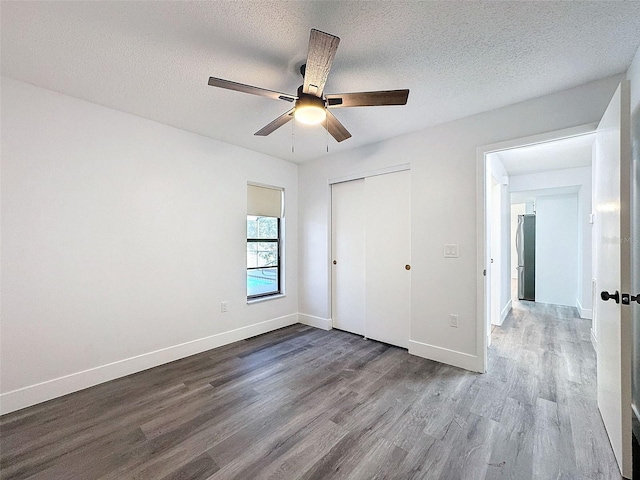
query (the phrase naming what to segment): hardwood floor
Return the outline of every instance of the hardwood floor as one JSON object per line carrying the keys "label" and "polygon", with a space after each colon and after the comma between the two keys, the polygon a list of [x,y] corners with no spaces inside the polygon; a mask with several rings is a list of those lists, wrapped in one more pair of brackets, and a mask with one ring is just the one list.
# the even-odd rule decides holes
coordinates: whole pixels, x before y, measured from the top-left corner
{"label": "hardwood floor", "polygon": [[480,375],[412,356],[404,350],[335,330],[328,332],[298,325],[213,350],[4,416],[0,419],[2,479],[379,479],[620,479],[595,401],[595,355],[589,339],[590,322],[575,317],[574,309],[526,303],[516,303],[511,315],[493,331],[489,373]]}

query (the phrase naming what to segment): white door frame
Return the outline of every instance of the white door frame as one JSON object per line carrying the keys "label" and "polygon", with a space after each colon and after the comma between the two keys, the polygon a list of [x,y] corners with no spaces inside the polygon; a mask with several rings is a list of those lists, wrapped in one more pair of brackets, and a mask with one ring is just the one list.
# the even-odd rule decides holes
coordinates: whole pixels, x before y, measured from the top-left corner
{"label": "white door frame", "polygon": [[490,317],[488,296],[491,292],[490,287],[483,272],[490,269],[490,245],[488,245],[487,227],[490,208],[487,204],[488,199],[486,193],[488,179],[487,174],[487,161],[486,157],[488,154],[510,149],[544,143],[557,140],[594,133],[598,123],[592,123],[574,127],[545,133],[478,147],[477,152],[476,172],[477,182],[476,188],[477,202],[477,288],[476,296],[477,300],[477,334],[476,332],[478,366],[477,371],[486,373],[488,362],[488,339],[486,334]]}
{"label": "white door frame", "polygon": [[503,270],[502,263],[504,251],[504,247],[502,244],[502,232],[503,228],[501,214],[502,216],[502,200],[501,196],[502,186],[502,181],[489,173],[491,197],[491,222],[489,238],[490,251],[489,256],[494,261],[490,264],[491,270],[487,272],[490,276],[491,286],[490,316],[487,335],[489,346],[491,342],[490,334],[491,330],[491,325],[499,324],[502,307],[502,276]]}

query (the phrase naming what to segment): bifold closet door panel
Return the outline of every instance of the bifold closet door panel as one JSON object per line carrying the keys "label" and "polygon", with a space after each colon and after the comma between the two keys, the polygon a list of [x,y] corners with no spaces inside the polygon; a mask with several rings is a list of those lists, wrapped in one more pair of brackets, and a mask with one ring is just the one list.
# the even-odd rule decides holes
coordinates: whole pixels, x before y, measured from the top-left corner
{"label": "bifold closet door panel", "polygon": [[365,178],[365,337],[407,348],[410,337],[411,297],[411,273],[410,269],[411,237],[411,183],[410,170]]}
{"label": "bifold closet door panel", "polygon": [[358,334],[364,335],[364,309],[365,293],[364,289],[365,259],[365,180],[361,179],[332,185],[332,315],[333,327],[339,329]]}

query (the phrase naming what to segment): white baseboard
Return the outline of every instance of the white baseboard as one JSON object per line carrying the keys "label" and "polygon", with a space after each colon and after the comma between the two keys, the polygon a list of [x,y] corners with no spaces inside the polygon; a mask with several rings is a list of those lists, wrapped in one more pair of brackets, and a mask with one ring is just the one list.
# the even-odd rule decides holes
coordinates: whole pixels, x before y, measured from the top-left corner
{"label": "white baseboard", "polygon": [[501,326],[508,315],[512,308],[512,299],[509,299],[509,300],[505,306],[502,310],[500,316],[500,322],[498,326]]}
{"label": "white baseboard", "polygon": [[481,359],[476,356],[431,345],[416,341],[409,340],[409,353],[421,357],[458,367],[464,369],[476,372],[484,373],[481,364]]}
{"label": "white baseboard", "polygon": [[0,415],[8,413],[99,384],[209,350],[231,343],[287,326],[298,323],[298,314],[292,314],[247,326],[176,345],[68,375],[1,394],[0,399]]}
{"label": "white baseboard", "polygon": [[597,339],[594,332],[593,327],[590,332],[591,342],[594,349],[597,353]]}
{"label": "white baseboard", "polygon": [[303,324],[325,330],[332,330],[332,320],[315,316],[299,313],[298,316],[298,322]]}
{"label": "white baseboard", "polygon": [[593,319],[593,314],[592,309],[589,309],[583,308],[579,300],[576,300],[576,307],[578,310],[580,317],[580,318],[587,319]]}

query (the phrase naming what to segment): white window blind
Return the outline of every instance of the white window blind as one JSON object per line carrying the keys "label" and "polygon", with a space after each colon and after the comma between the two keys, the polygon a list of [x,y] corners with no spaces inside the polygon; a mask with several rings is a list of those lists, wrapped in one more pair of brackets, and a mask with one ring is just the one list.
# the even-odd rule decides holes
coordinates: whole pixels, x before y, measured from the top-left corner
{"label": "white window blind", "polygon": [[250,215],[282,218],[283,208],[282,202],[283,194],[282,189],[258,186],[249,184],[247,190],[247,215]]}

